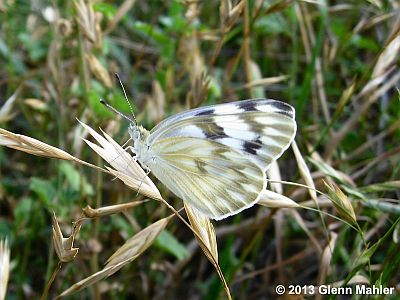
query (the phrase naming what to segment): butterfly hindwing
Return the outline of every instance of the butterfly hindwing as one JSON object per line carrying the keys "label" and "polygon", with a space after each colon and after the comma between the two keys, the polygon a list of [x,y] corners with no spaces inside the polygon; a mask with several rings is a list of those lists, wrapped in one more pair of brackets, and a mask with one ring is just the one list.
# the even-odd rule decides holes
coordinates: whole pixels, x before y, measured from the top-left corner
{"label": "butterfly hindwing", "polygon": [[264,171],[252,161],[245,157],[239,152],[230,147],[211,140],[185,137],[171,137],[173,138],[159,140],[153,146],[155,152],[159,154],[149,164],[153,174],[176,195],[189,203],[208,217],[218,220],[236,213],[254,204],[258,199],[260,193],[265,187],[266,180]]}

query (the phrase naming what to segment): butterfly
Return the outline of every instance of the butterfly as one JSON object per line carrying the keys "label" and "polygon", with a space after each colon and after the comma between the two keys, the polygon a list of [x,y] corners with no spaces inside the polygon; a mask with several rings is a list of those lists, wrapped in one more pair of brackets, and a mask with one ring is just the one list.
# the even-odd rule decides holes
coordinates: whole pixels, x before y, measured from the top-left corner
{"label": "butterfly", "polygon": [[129,147],[144,170],[151,173],[178,197],[211,219],[220,220],[253,206],[258,200],[267,183],[266,172],[273,162],[279,158],[292,142],[296,133],[295,109],[284,102],[267,99],[250,99],[240,101],[197,108],[176,114],[164,120],[149,131],[137,124],[135,117],[132,119],[120,113],[103,100],[101,102],[130,121],[128,131],[134,145]]}

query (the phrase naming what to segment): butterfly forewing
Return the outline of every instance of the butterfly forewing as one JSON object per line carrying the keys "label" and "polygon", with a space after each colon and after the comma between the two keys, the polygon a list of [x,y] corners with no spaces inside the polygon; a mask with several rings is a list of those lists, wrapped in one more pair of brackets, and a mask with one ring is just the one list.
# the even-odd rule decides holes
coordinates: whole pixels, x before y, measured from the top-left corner
{"label": "butterfly forewing", "polygon": [[262,99],[255,99],[199,108],[178,114],[167,119],[155,127],[151,132],[149,143],[152,144],[162,139],[168,139],[172,137],[193,137],[212,140],[237,150],[250,157],[265,171],[273,161],[280,157],[290,144],[296,132],[296,124],[294,118],[294,109],[289,105],[279,101]]}

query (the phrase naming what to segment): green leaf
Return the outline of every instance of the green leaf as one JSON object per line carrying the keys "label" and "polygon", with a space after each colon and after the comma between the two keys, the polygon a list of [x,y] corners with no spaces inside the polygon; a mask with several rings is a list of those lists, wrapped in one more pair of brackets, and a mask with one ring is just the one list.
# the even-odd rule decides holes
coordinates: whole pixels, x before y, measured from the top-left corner
{"label": "green leaf", "polygon": [[362,200],[363,201],[363,205],[367,207],[373,208],[382,212],[388,213],[391,214],[400,215],[400,206],[396,203],[392,203],[387,200],[389,199],[373,199],[367,198]]}
{"label": "green leaf", "polygon": [[50,181],[41,179],[40,178],[33,177],[31,180],[29,188],[32,191],[38,196],[41,201],[45,203],[48,208],[52,205],[52,201],[53,199],[56,195],[56,190]]}
{"label": "green leaf", "polygon": [[368,263],[370,262],[371,258],[375,253],[376,251],[391,234],[396,227],[400,220],[400,218],[398,218],[392,225],[390,229],[386,231],[384,236],[377,241],[376,243],[369,247],[365,249],[364,250],[356,259],[353,264],[353,267],[351,271],[347,277],[344,284],[347,284],[349,280],[355,276],[358,271]]}
{"label": "green leaf", "polygon": [[373,184],[359,188],[362,192],[366,192],[370,193],[377,192],[381,192],[396,191],[400,190],[400,180],[396,181],[390,181],[379,183]]}
{"label": "green leaf", "polygon": [[261,17],[257,19],[254,25],[255,26],[255,30],[261,34],[266,35],[270,35],[281,34],[283,33],[289,35],[290,33],[288,29],[289,27],[288,23],[281,13],[275,13],[277,14],[273,14]]}
{"label": "green leaf", "polygon": [[34,204],[34,200],[30,198],[24,198],[18,202],[18,204],[13,211],[15,220],[14,221],[16,228],[20,227],[22,228],[29,220],[30,219],[26,216],[30,216],[33,209]]}
{"label": "green leaf", "polygon": [[143,23],[145,22],[136,21],[133,26],[135,30],[142,34],[145,37],[154,41],[160,47],[161,57],[168,62],[172,62],[175,56],[175,50],[177,42],[175,38],[172,38],[161,29],[151,24]]}
{"label": "green leaf", "polygon": [[154,245],[167,252],[175,256],[178,260],[182,260],[186,258],[189,254],[187,249],[167,230],[163,230],[159,236],[157,238]]}
{"label": "green leaf", "polygon": [[[384,262],[382,266],[382,273],[380,279],[379,277],[380,284],[385,284],[389,282],[399,274],[400,266],[400,258],[398,244],[392,243],[389,248],[385,256],[385,258]],[[378,282],[376,282],[377,286]]]}
{"label": "green leaf", "polygon": [[80,187],[80,175],[78,171],[69,163],[65,162],[61,162],[59,166],[59,169],[61,172],[66,178],[66,179],[70,185],[75,191],[79,191]]}
{"label": "green leaf", "polygon": [[222,95],[222,88],[220,83],[216,77],[210,75],[209,78],[209,96],[208,94],[209,99],[214,100],[219,99]]}
{"label": "green leaf", "polygon": [[363,49],[372,50],[370,51],[378,52],[380,49],[376,42],[371,39],[363,37],[359,35],[355,35],[351,38],[350,42],[351,44],[360,48]]}
{"label": "green leaf", "polygon": [[311,158],[308,158],[309,161],[313,164],[321,171],[326,175],[327,175],[340,182],[344,184],[346,184],[346,182],[342,177],[339,172],[329,165],[324,162],[315,160]]}
{"label": "green leaf", "polygon": [[77,192],[81,190],[81,188],[83,189],[83,193],[88,195],[92,195],[94,194],[94,190],[92,186],[86,181],[71,163],[66,162],[62,162],[59,166],[59,168],[60,172],[64,175],[67,181],[73,190]]}
{"label": "green leaf", "polygon": [[96,115],[97,117],[101,118],[110,117],[114,115],[106,108],[100,103],[100,99],[104,97],[101,96],[104,95],[104,91],[103,93],[99,93],[99,92],[93,89],[88,92],[88,100],[92,109]]}
{"label": "green leaf", "polygon": [[110,4],[106,3],[95,3],[93,6],[94,11],[99,12],[100,12],[105,15],[108,19],[112,19],[115,15],[117,11],[116,7]]}

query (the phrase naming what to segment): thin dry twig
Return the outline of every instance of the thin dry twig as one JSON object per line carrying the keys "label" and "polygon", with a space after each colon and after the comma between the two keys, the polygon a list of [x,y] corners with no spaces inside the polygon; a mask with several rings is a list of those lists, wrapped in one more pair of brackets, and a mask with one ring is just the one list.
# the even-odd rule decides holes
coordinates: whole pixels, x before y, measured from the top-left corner
{"label": "thin dry twig", "polygon": [[227,284],[221,269],[218,262],[218,254],[216,237],[214,228],[212,224],[208,218],[204,216],[200,213],[194,208],[185,203],[185,208],[188,218],[201,248],[209,260],[213,265],[217,271],[220,278],[223,283],[225,291],[228,297],[228,299],[232,299],[229,288]]}
{"label": "thin dry twig", "polygon": [[0,300],[4,300],[6,294],[9,276],[10,270],[10,250],[9,248],[7,239],[3,240],[3,239],[4,238],[0,239]]}
{"label": "thin dry twig", "polygon": [[124,245],[119,248],[107,261],[106,265],[103,269],[76,283],[60,294],[59,297],[64,297],[73,294],[113,274],[127,264],[133,261],[152,245],[155,239],[161,232],[169,222],[170,217],[166,217],[154,223],[142,230],[126,241]]}

